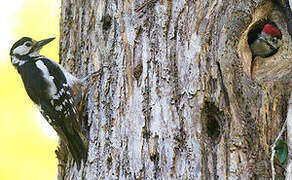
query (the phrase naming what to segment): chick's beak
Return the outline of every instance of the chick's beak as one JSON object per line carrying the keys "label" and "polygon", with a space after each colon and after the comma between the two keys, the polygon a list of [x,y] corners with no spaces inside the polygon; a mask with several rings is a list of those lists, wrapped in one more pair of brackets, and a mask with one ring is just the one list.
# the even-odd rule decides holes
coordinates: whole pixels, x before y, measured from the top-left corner
{"label": "chick's beak", "polygon": [[42,47],[50,42],[56,38],[54,37],[52,38],[50,38],[39,41],[37,41],[35,45],[35,49],[39,49],[42,48]]}

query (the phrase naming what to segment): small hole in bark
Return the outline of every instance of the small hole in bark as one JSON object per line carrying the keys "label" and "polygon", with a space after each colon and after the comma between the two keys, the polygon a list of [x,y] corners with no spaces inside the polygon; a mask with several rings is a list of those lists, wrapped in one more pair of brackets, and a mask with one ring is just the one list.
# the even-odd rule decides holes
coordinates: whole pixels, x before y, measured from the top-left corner
{"label": "small hole in bark", "polygon": [[[254,24],[248,34],[248,43],[250,47],[252,54],[252,59],[253,59],[257,56],[259,56],[263,58],[269,57],[277,53],[281,45],[282,40],[282,36],[280,31],[276,24],[273,22],[266,20],[264,21],[260,21]],[[266,31],[272,35],[273,36],[267,36],[267,33],[261,33],[264,28],[267,24],[271,25],[270,28],[265,28],[269,31]],[[279,36],[278,34],[279,31]]]}
{"label": "small hole in bark", "polygon": [[222,135],[222,128],[221,126],[224,120],[224,116],[222,112],[221,113],[217,107],[216,107],[214,103],[208,102],[206,102],[204,108],[201,112],[202,116],[203,132],[207,135],[207,139],[208,139],[211,141],[217,143],[220,138],[221,133]]}
{"label": "small hole in bark", "polygon": [[150,156],[150,160],[154,162],[158,162],[159,160],[159,156],[156,152],[155,154],[151,154]]}
{"label": "small hole in bark", "polygon": [[142,73],[143,69],[143,67],[141,63],[139,64],[135,67],[134,66],[133,73],[133,74],[136,80],[138,80],[140,77]]}
{"label": "small hole in bark", "polygon": [[107,166],[110,167],[112,166],[112,159],[113,161],[111,154],[109,154],[109,156],[107,158]]}
{"label": "small hole in bark", "polygon": [[220,134],[220,128],[219,124],[217,120],[214,116],[210,116],[208,117],[207,118],[206,127],[207,129],[207,133],[210,138],[214,140],[217,139]]}
{"label": "small hole in bark", "polygon": [[106,15],[104,16],[103,17],[101,21],[103,23],[103,27],[102,25],[104,31],[106,31],[111,27],[112,21],[111,23],[112,19],[110,15]]}

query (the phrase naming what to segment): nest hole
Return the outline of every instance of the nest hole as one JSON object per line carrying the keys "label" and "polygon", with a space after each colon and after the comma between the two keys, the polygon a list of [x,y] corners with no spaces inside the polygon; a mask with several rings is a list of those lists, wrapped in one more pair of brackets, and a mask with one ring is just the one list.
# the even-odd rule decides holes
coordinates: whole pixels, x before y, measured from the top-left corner
{"label": "nest hole", "polygon": [[213,116],[209,115],[211,116],[207,116],[206,128],[208,137],[214,140],[215,140],[219,137],[220,133],[220,126],[217,119]]}
{"label": "nest hole", "polygon": [[202,111],[202,116],[203,132],[206,136],[208,140],[214,143],[218,143],[220,139],[220,137],[222,133],[222,125],[224,121],[224,116],[222,112],[216,107],[214,103],[208,102],[207,102],[204,107]]}
{"label": "nest hole", "polygon": [[102,25],[103,31],[105,31],[109,30],[112,24],[112,17],[110,15],[106,14],[106,15],[102,17],[101,21],[103,24]]}

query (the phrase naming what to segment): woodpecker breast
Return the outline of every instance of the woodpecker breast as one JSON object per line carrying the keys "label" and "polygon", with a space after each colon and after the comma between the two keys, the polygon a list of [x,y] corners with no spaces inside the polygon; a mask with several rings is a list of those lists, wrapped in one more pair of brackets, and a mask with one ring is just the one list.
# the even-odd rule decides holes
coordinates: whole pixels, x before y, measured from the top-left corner
{"label": "woodpecker breast", "polygon": [[252,55],[253,54],[255,56],[259,56],[264,58],[267,57],[272,53],[273,53],[273,49],[264,41],[261,39],[256,39],[254,43],[251,44]]}

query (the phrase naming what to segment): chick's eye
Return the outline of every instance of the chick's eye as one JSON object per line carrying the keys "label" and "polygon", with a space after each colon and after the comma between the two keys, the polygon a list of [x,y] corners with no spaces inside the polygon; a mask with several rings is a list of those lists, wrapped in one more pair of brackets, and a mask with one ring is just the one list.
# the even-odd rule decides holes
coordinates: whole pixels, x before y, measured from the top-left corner
{"label": "chick's eye", "polygon": [[277,43],[278,39],[277,41],[277,38],[273,38],[272,41],[272,42]]}
{"label": "chick's eye", "polygon": [[32,46],[32,43],[29,42],[25,44],[25,46],[30,47]]}

